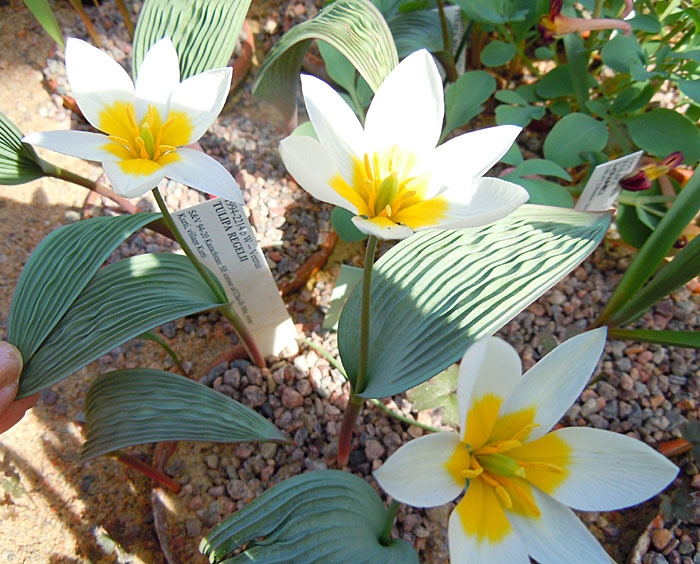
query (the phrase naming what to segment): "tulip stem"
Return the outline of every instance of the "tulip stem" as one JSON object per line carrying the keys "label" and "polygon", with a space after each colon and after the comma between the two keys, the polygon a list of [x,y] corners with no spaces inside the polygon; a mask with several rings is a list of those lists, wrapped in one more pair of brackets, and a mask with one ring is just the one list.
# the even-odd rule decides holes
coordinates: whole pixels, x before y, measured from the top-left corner
{"label": "tulip stem", "polygon": [[449,29],[444,7],[444,0],[437,0],[437,4],[440,20],[443,38],[443,55],[438,58],[443,65],[449,82],[455,82],[459,76],[456,68],[449,35]]}
{"label": "tulip stem", "polygon": [[49,163],[42,163],[42,169],[45,175],[54,178],[70,182],[96,192],[102,196],[113,201],[121,207],[126,213],[138,213],[139,209],[127,199],[115,193],[98,182],[89,179],[57,166]]}
{"label": "tulip stem", "polygon": [[400,503],[394,499],[392,499],[387,510],[386,517],[381,535],[379,541],[384,546],[389,546],[391,539],[391,535]]}
{"label": "tulip stem", "polygon": [[363,389],[363,383],[367,370],[369,353],[370,331],[370,311],[372,270],[378,241],[377,237],[370,235],[368,239],[364,263],[362,290],[361,331],[360,354],[360,358],[357,377],[353,392],[361,392]]}
{"label": "tulip stem", "polygon": [[392,417],[400,421],[409,425],[415,426],[432,433],[436,433],[441,432],[441,430],[426,424],[418,422],[395,411],[384,405],[380,400],[374,399],[370,399],[369,402]]}
{"label": "tulip stem", "polygon": [[228,319],[251,357],[259,368],[267,367],[265,361],[254,340],[252,335],[231,306],[227,297],[218,282],[196,257],[178,230],[166,205],[157,187],[152,191],[166,224],[195,268],[209,287],[220,304],[218,311]]}
{"label": "tulip stem", "polygon": [[370,235],[368,239],[365,257],[362,287],[362,307],[361,314],[360,357],[357,377],[353,387],[351,381],[351,389],[350,396],[341,427],[338,442],[338,455],[337,460],[338,466],[342,468],[348,463],[354,425],[362,407],[363,399],[355,393],[363,391],[363,383],[367,370],[369,353],[370,333],[370,310],[372,269],[378,241],[378,237]]}

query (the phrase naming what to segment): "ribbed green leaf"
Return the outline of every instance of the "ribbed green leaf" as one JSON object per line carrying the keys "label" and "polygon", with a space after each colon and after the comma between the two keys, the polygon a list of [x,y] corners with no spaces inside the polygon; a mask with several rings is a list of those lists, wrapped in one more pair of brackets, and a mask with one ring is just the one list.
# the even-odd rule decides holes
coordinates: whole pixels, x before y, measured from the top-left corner
{"label": "ribbed green leaf", "polygon": [[[400,393],[427,380],[459,359],[471,343],[493,333],[567,274],[593,250],[605,234],[610,218],[610,213],[593,213],[543,206],[525,205],[509,216],[487,227],[457,230],[430,230],[413,235],[392,248],[374,265],[370,311],[371,321],[369,361],[363,388],[355,391],[365,398],[380,398]],[[349,298],[341,316],[338,333],[340,357],[354,386],[360,354],[360,332],[361,288],[357,287]]]}
{"label": "ribbed green leaf", "polygon": [[632,299],[656,270],[672,245],[678,238],[686,227],[700,210],[700,172],[696,171],[675,199],[670,209],[666,212],[656,228],[647,239],[626,271],[622,279],[618,284],[600,316],[597,323],[603,324]]}
{"label": "ribbed green leaf", "polygon": [[379,542],[386,511],[379,497],[372,487],[360,477],[338,470],[325,470],[298,475],[274,486],[248,505],[235,513],[211,531],[201,542],[199,551],[208,556],[210,563],[217,563],[238,547],[248,543],[245,551],[235,557],[223,560],[224,564],[251,562],[258,564],[284,564],[294,562],[308,564],[418,564],[417,554],[411,545],[402,539],[392,539],[386,547]]}
{"label": "ribbed green leaf", "polygon": [[700,237],[696,237],[686,245],[674,259],[668,264],[642,289],[622,308],[614,315],[610,319],[608,323],[612,325],[622,325],[629,322],[637,317],[654,304],[681,286],[700,274]]}
{"label": "ribbed green leaf", "polygon": [[634,330],[610,328],[608,334],[609,338],[662,344],[666,345],[700,349],[700,332],[696,331],[649,330]]}
{"label": "ribbed green leaf", "polygon": [[216,298],[186,257],[172,254],[145,254],[120,261],[99,270],[23,369],[17,398],[21,398],[52,385],[128,340],[154,327],[186,315],[220,306]]}
{"label": "ribbed green leaf", "polygon": [[255,95],[275,105],[289,122],[295,114],[297,82],[302,60],[312,40],[317,39],[326,41],[340,51],[352,63],[374,92],[399,61],[390,30],[377,8],[367,0],[337,0],[320,11],[317,16],[293,27],[275,44],[266,57],[258,75],[253,91]]}
{"label": "ribbed green leaf", "polygon": [[85,399],[85,415],[87,427],[87,440],[82,448],[81,459],[88,459],[123,447],[150,442],[180,440],[219,442],[261,441],[266,442],[289,442],[278,429],[266,419],[246,406],[212,389],[182,376],[168,372],[150,369],[136,369],[111,372],[98,377],[90,387]]}
{"label": "ribbed green leaf", "polygon": [[30,145],[22,143],[23,133],[0,111],[0,185],[11,185],[22,184],[42,177],[44,173],[41,167],[41,160]]}
{"label": "ribbed green leaf", "polygon": [[74,223],[63,227],[49,234],[37,247],[25,265],[14,293],[8,319],[8,340],[19,349],[26,364],[90,280],[114,249],[133,232],[158,218],[161,214],[149,213],[113,217],[100,217]]}
{"label": "ribbed green leaf", "polygon": [[404,13],[399,12],[386,21],[394,39],[399,58],[403,58],[422,48],[432,52],[438,52],[444,50],[444,43],[440,19],[437,11],[427,10],[417,10]]}
{"label": "ribbed green leaf", "polygon": [[52,10],[47,0],[24,0],[24,2],[37,20],[52,39],[61,47],[65,47],[63,35]]}
{"label": "ribbed green leaf", "polygon": [[224,67],[228,65],[250,4],[251,0],[146,0],[140,12],[133,43],[133,73],[135,78],[146,53],[153,44],[167,34],[172,40],[178,53],[182,79],[210,69]]}

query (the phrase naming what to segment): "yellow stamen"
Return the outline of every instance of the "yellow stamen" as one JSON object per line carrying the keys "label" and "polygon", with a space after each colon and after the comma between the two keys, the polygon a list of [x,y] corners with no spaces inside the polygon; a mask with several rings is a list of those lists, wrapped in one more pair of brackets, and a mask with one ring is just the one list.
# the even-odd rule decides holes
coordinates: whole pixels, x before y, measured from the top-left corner
{"label": "yellow stamen", "polygon": [[482,474],[483,473],[483,469],[470,469],[466,470],[462,470],[460,473],[463,477],[471,479],[471,478],[475,478]]}
{"label": "yellow stamen", "polygon": [[525,462],[518,460],[515,461],[526,469],[529,468],[543,470],[552,472],[558,474],[563,474],[565,471],[563,467],[552,464],[543,462]]}
{"label": "yellow stamen", "polygon": [[518,500],[522,501],[529,510],[538,517],[542,514],[541,513],[536,504],[534,499],[531,494],[519,485],[507,478],[502,476],[493,476],[494,481],[498,482],[511,489],[513,493],[517,496]]}
{"label": "yellow stamen", "polygon": [[511,441],[519,441],[525,437],[528,436],[531,431],[535,428],[541,425],[537,423],[530,423],[532,424],[525,425],[516,435],[512,437]]}
{"label": "yellow stamen", "polygon": [[121,137],[116,136],[112,135],[107,135],[109,140],[122,146],[135,158],[139,158],[135,150],[132,146],[129,141]]}
{"label": "yellow stamen", "polygon": [[502,500],[504,504],[508,509],[512,508],[512,500],[510,496],[506,490],[495,478],[485,472],[481,477],[485,482],[494,488],[497,495]]}

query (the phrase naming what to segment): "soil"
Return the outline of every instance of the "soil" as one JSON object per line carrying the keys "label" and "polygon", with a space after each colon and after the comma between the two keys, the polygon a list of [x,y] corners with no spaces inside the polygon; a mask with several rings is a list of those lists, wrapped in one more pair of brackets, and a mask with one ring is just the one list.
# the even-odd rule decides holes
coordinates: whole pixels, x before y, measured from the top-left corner
{"label": "soil", "polygon": [[[78,458],[84,437],[82,408],[86,390],[97,375],[113,369],[139,367],[177,370],[164,351],[152,342],[132,340],[41,394],[39,402],[20,423],[0,437],[1,497],[0,562],[75,563],[96,562],[165,563],[162,548],[167,548],[172,562],[206,562],[197,549],[202,534],[280,480],[301,472],[335,467],[335,442],[348,391],[338,371],[307,346],[295,357],[269,359],[269,379],[244,360],[220,361],[237,341],[230,327],[215,314],[203,314],[162,326],[158,332],[186,362],[187,375],[258,410],[294,439],[295,446],[180,443],[164,468],[183,487],[178,495],[158,490],[152,503],[150,479],[107,456],[81,463]],[[275,148],[285,133],[282,120],[271,108],[252,97],[250,76],[230,99],[215,127],[200,141],[203,149],[221,160],[240,182],[255,229],[277,282],[282,286],[323,244],[329,234],[329,207],[314,201],[287,177]],[[682,423],[698,416],[700,371],[696,351],[610,341],[599,369],[602,379],[586,391],[561,422],[566,425],[587,425],[630,434],[653,445],[679,436]],[[0,109],[24,132],[86,127],[47,86],[46,76],[60,83],[61,54],[22,4],[0,5],[1,71]],[[503,329],[499,334],[518,348],[526,369],[574,331],[583,329],[601,309],[630,259],[623,247],[599,248],[590,259]],[[4,336],[12,294],[22,268],[35,246],[54,229],[80,218],[87,191],[74,185],[44,178],[22,186],[0,186],[0,235],[6,243],[0,252],[0,339]],[[334,335],[319,329],[340,264],[360,264],[363,245],[339,244],[322,271],[284,300],[302,335],[337,355]],[[390,453],[422,432],[368,407],[359,420],[349,469],[376,486],[370,475]],[[587,513],[580,516],[618,562],[624,562],[641,533],[658,511],[659,497],[635,509],[609,514]],[[429,510],[401,507],[395,533],[413,543],[426,564],[447,561],[446,523],[452,505]],[[698,330],[698,295],[684,287],[642,319],[646,327]],[[258,49],[252,71],[281,32],[287,7],[277,2],[255,3],[249,18]],[[677,546],[700,541],[696,524],[665,524],[670,536],[666,545],[660,533],[652,546],[666,562],[695,555],[696,550],[678,553]],[[128,60],[128,40],[112,5],[106,2],[94,17],[111,53]],[[147,232],[130,237],[110,259],[173,248],[164,238]],[[59,154],[39,151],[44,158],[84,176],[98,178],[100,167]],[[441,425],[440,411],[416,412],[404,397],[391,398],[388,406],[430,425]],[[164,186],[170,207],[183,207],[201,200],[197,192],[169,183]],[[54,5],[61,26],[75,36],[87,36],[68,3]],[[676,460],[683,469],[681,483],[692,490],[700,486],[694,461],[687,455]],[[306,17],[316,9],[312,3],[289,4],[293,17]],[[150,463],[155,447],[148,445],[127,449],[129,453]],[[157,537],[152,504],[163,508],[161,538]],[[104,213],[99,198],[90,213]],[[138,203],[146,209],[153,205],[147,197]],[[528,138],[528,149],[537,150],[536,142]]]}

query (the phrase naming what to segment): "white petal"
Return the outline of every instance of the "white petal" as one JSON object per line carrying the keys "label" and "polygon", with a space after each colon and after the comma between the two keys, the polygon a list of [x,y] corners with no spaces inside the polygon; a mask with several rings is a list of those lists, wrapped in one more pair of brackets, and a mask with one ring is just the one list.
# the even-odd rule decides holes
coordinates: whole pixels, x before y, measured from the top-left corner
{"label": "white petal", "polygon": [[487,177],[473,180],[470,186],[460,186],[450,187],[440,195],[448,201],[448,208],[441,219],[431,226],[420,227],[416,230],[430,228],[455,229],[487,225],[505,217],[514,211],[528,200],[529,195],[525,189],[513,183],[500,179]]}
{"label": "white petal", "polygon": [[358,213],[357,208],[337,193],[329,184],[330,180],[338,173],[335,163],[330,155],[319,142],[310,137],[297,135],[287,137],[280,142],[279,151],[285,166],[296,182],[316,199],[344,208],[354,213]]}
{"label": "white petal", "polygon": [[210,156],[198,150],[186,148],[181,148],[176,151],[181,159],[165,165],[165,175],[172,179],[207,193],[243,204],[244,200],[239,187],[233,177],[224,166]]}
{"label": "white petal", "polygon": [[572,449],[567,466],[567,479],[550,494],[560,502],[579,510],[590,511],[609,511],[638,504],[659,493],[673,481],[679,469],[664,456],[644,443],[627,436],[597,429],[573,427],[556,430],[552,433],[567,443]]}
{"label": "white petal", "polygon": [[66,45],[66,69],[68,81],[77,104],[87,121],[97,129],[101,129],[100,124],[100,112],[117,102],[134,103],[134,86],[128,74],[117,62],[104,52],[79,39],[69,38]]}
{"label": "white petal", "polygon": [[393,240],[404,239],[413,234],[413,230],[406,225],[397,224],[388,220],[382,221],[386,218],[381,218],[365,219],[359,216],[355,216],[351,219],[356,228],[365,234],[374,236],[384,240]]}
{"label": "white petal", "polygon": [[25,136],[21,141],[71,156],[93,161],[100,161],[109,160],[115,158],[112,154],[101,148],[109,142],[106,136],[95,133],[80,131],[72,131],[58,131],[38,132]]}
{"label": "white petal", "polygon": [[390,149],[397,144],[403,148],[410,149],[421,155],[435,148],[441,132],[444,113],[444,97],[441,79],[432,57],[424,48],[405,58],[386,78],[375,95],[368,110],[365,123],[365,130],[368,147],[372,152]]}
{"label": "white petal", "polygon": [[[514,530],[503,515],[499,503],[490,487],[478,484],[477,480],[473,480],[470,488],[475,485],[482,488],[480,494],[486,494],[484,499],[481,495],[470,499],[468,490],[464,498],[450,516],[448,528],[450,559],[450,564],[529,564],[530,560],[525,547]],[[482,526],[486,529],[494,524],[493,518],[499,514],[505,525],[505,530],[495,533],[499,540],[488,538],[487,534],[480,537],[476,534],[468,534],[462,522],[461,511],[469,515],[476,515],[478,519],[484,519]],[[488,522],[487,515],[493,520]],[[490,504],[487,508],[484,503]]]}
{"label": "white petal", "polygon": [[466,448],[460,442],[456,432],[441,432],[428,435],[412,440],[401,447],[389,457],[379,469],[374,471],[373,475],[381,487],[394,499],[415,507],[432,507],[442,505],[458,497],[464,489],[466,480],[456,481],[445,466],[458,447]]}
{"label": "white petal", "polygon": [[193,129],[187,144],[193,143],[203,135],[215,120],[220,113],[226,100],[230,86],[232,74],[231,67],[209,70],[186,79],[173,90],[170,100],[170,111],[181,111],[187,114]]}
{"label": "white petal", "polygon": [[526,373],[518,384],[512,391],[501,410],[501,416],[534,407],[535,411],[534,422],[540,425],[529,434],[528,441],[532,441],[546,434],[560,419],[581,393],[594,371],[603,351],[607,332],[607,328],[599,328],[576,336],[562,343],[542,359]]}
{"label": "white petal", "polygon": [[538,519],[506,511],[508,519],[525,545],[530,556],[542,564],[615,564],[612,559],[578,518],[572,510],[543,493],[536,488],[531,489],[541,515]]}
{"label": "white petal", "polygon": [[364,140],[364,131],[359,121],[347,103],[329,85],[315,77],[302,74],[301,79],[306,108],[321,143],[334,159],[341,174],[349,184],[353,181],[353,157],[361,162],[366,151]]}
{"label": "white petal", "polygon": [[157,186],[161,180],[165,177],[165,168],[161,167],[153,173],[149,175],[134,175],[125,173],[121,168],[117,162],[109,161],[104,161],[103,166],[104,170],[110,180],[113,190],[124,197],[131,198],[139,197]]}
{"label": "white petal", "polygon": [[140,66],[135,88],[135,110],[138,122],[142,119],[146,112],[149,104],[157,106],[161,117],[165,119],[168,109],[168,103],[171,93],[180,83],[180,72],[177,52],[170,38],[166,36],[153,44],[145,56]]}
{"label": "white petal", "polygon": [[[513,347],[501,339],[494,337],[490,337],[479,341],[466,350],[460,365],[457,391],[461,430],[461,438],[468,437],[467,443],[476,448],[484,444],[488,437],[498,414],[498,408],[521,378],[522,368],[520,358]],[[498,398],[498,403],[490,409],[483,403],[486,397]],[[482,406],[474,412],[475,403]]]}
{"label": "white petal", "polygon": [[521,127],[510,125],[492,127],[466,133],[450,140],[436,148],[430,159],[431,169],[436,180],[450,186],[456,179],[473,178],[479,178],[504,156],[521,131]]}

